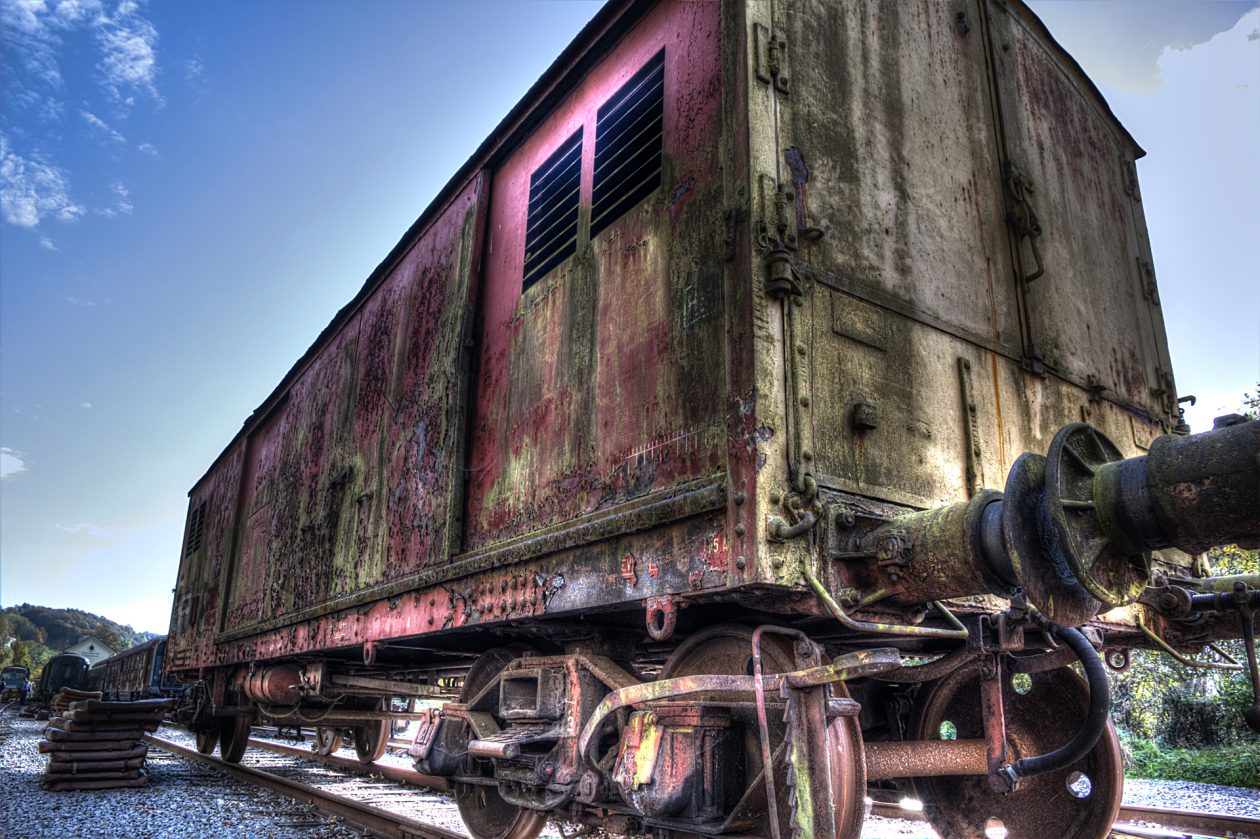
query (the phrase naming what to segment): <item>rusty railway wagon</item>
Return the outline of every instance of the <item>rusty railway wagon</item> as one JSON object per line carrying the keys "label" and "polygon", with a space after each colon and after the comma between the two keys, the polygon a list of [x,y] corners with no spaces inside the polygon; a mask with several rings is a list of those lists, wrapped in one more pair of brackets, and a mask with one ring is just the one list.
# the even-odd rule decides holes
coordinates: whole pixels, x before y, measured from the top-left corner
{"label": "rusty railway wagon", "polygon": [[1123,666],[1133,646],[1192,651],[1219,637],[1253,637],[1257,579],[1212,577],[1196,552],[1260,537],[1260,424],[1224,417],[1214,431],[1189,437],[1180,419],[1133,161],[1143,154],[1078,66],[1019,1],[850,2],[728,0],[720,3],[612,3],[602,10],[460,170],[192,488],[169,639],[168,668],[193,685],[184,713],[202,748],[239,761],[251,721],[319,725],[326,749],[350,733],[365,762],[382,754],[392,720],[411,720],[418,768],[451,779],[466,826],[479,839],[534,836],[549,817],[659,835],[859,836],[866,792],[915,792],[943,837],[976,837],[1000,823],[1011,837],[1104,837],[1121,801],[1122,760],[1108,715],[1105,664]]}

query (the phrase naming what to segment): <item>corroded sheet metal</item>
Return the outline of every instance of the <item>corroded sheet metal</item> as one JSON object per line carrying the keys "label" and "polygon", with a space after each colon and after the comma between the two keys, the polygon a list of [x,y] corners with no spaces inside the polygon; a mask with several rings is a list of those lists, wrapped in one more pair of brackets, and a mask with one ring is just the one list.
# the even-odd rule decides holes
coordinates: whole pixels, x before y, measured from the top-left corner
{"label": "corroded sheet metal", "polygon": [[[468,499],[468,548],[482,547],[554,525],[724,469],[726,449],[723,292],[722,225],[722,188],[717,159],[721,81],[719,4],[674,3],[658,6],[595,68],[494,175]],[[664,157],[661,189],[589,241],[587,234],[597,110],[632,74],[664,48]],[[583,133],[582,214],[576,254],[522,293],[525,215],[531,173],[579,128]]]}
{"label": "corroded sheet metal", "polygon": [[[983,486],[1000,486],[1020,451],[1044,449],[1055,429],[1082,418],[1103,428],[1130,454],[1145,448],[1167,418],[1170,387],[1157,316],[1135,277],[1146,255],[1145,228],[1129,168],[1136,148],[1069,60],[1019,4],[976,0],[942,2],[833,4],[806,0],[781,0],[767,24],[783,38],[794,63],[790,91],[770,90],[777,159],[763,153],[760,160],[793,188],[798,226],[824,230],[818,241],[803,241],[794,259],[804,282],[797,318],[811,325],[810,334],[808,402],[791,397],[785,410],[809,413],[815,472],[821,487],[926,508],[965,499]],[[1018,209],[1010,190],[1012,165],[1032,184],[1028,197],[1040,217],[1039,255],[1046,271],[1036,281],[1030,240],[1011,223]],[[764,425],[780,425],[778,407],[765,402]],[[783,337],[771,329],[767,342],[781,358]]]}
{"label": "corroded sheet metal", "polygon": [[403,577],[447,560],[453,535],[451,499],[461,453],[463,395],[459,359],[475,293],[474,253],[479,230],[481,180],[471,183],[376,290],[310,362],[283,397],[245,439],[237,543],[223,563],[224,594],[220,630],[238,633]]}
{"label": "corroded sheet metal", "polygon": [[1158,306],[1133,162],[1141,154],[1096,97],[1092,97],[1023,6],[985,0],[992,28],[995,81],[1001,104],[1009,164],[1034,186],[1032,199],[1042,230],[1038,243],[1046,273],[1027,287],[1031,340],[1047,365],[1081,383],[1091,382],[1159,419],[1169,412],[1154,391],[1168,387],[1162,380],[1170,367],[1163,341],[1154,339],[1155,325],[1162,334],[1162,321],[1151,310]]}

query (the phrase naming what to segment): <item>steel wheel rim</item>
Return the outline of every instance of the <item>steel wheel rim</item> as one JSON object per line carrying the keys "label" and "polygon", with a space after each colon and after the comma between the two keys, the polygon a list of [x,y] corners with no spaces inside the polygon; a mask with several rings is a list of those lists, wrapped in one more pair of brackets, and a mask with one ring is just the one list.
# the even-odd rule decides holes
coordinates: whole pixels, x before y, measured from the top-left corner
{"label": "steel wheel rim", "polygon": [[[690,636],[673,652],[658,677],[663,679],[687,675],[718,674],[751,674],[752,629],[741,625],[715,625]],[[832,755],[843,758],[830,761],[833,787],[836,792],[836,824],[840,839],[858,839],[865,816],[865,769],[862,757],[862,738],[857,718],[838,718],[828,727],[828,737]],[[747,783],[757,782],[759,789],[754,795],[754,801],[766,813],[764,784],[760,781],[761,751],[757,721],[754,717],[746,720],[745,759],[748,766]],[[795,664],[790,648],[781,636],[769,635],[762,642],[762,673],[769,674],[791,670]],[[780,761],[775,764],[775,784],[779,807],[781,836],[791,836],[791,826],[784,821],[790,812],[787,805],[790,789],[786,783],[786,774]],[[783,740],[785,725],[772,709],[769,716],[771,750],[776,751]],[[840,683],[833,686],[836,697],[848,697],[847,689]],[[705,664],[711,664],[722,669],[713,669]]]}
{"label": "steel wheel rim", "polygon": [[252,724],[252,717],[244,715],[228,718],[221,726],[219,732],[219,746],[221,759],[229,763],[239,763],[245,753]]}
{"label": "steel wheel rim", "polygon": [[219,739],[219,732],[214,730],[195,732],[196,750],[202,754],[210,754],[214,751]]}
{"label": "steel wheel rim", "polygon": [[316,753],[322,755],[326,756],[334,753],[342,747],[343,741],[343,736],[337,728],[320,726],[316,730]]}
{"label": "steel wheel rim", "polygon": [[[999,821],[1010,839],[1039,839],[1048,835],[1060,839],[1105,839],[1118,814],[1123,792],[1123,760],[1114,727],[1110,723],[1092,752],[1070,768],[1024,780],[1017,792],[1006,796],[991,790],[984,776],[951,776],[914,779],[914,786],[928,820],[943,839],[969,839],[984,835],[991,818]],[[1004,676],[1003,695],[1007,725],[1009,760],[1043,754],[1067,742],[1084,718],[1089,698],[1085,684],[1071,669],[1064,668],[1031,675],[1031,689],[1022,694],[1013,689],[1011,673]],[[919,696],[912,727],[917,739],[940,739],[942,723],[952,722],[958,739],[983,738],[978,668],[966,666],[929,687]],[[1081,798],[1078,794],[1085,786],[1081,778],[1088,782],[1089,792]]]}
{"label": "steel wheel rim", "polygon": [[[545,813],[511,804],[502,798],[495,786],[454,782],[452,785],[457,807],[468,831],[476,839],[534,839],[546,824],[547,817]],[[524,650],[517,648],[497,648],[488,651],[478,658],[466,676],[459,697],[461,703],[466,702],[488,685],[508,663],[521,655]]]}

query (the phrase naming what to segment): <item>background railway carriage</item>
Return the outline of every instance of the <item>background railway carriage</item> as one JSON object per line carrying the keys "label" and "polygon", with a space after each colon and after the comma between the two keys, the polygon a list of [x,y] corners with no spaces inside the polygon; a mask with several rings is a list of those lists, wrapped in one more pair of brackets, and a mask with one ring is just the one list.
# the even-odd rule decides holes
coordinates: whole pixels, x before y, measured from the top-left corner
{"label": "background railway carriage", "polygon": [[102,691],[106,699],[124,701],[148,698],[181,696],[184,690],[172,674],[165,672],[166,637],[161,637],[142,643],[91,666],[87,681],[90,689]]}
{"label": "background railway carriage", "polygon": [[[985,0],[881,3],[729,0],[721,3],[612,3],[602,10],[450,182],[192,488],[169,639],[168,668],[193,685],[185,712],[203,747],[238,761],[252,720],[321,720],[328,742],[351,730],[364,761],[381,754],[392,718],[412,718],[418,767],[451,778],[472,835],[530,837],[551,816],[657,833],[858,836],[866,786],[916,790],[943,836],[977,836],[992,817],[1017,836],[1103,837],[1120,802],[1121,767],[1097,645],[1116,663],[1130,647],[1238,636],[1257,581],[1211,579],[1183,552],[1256,536],[1258,425],[1227,421],[1208,435],[1181,437],[1174,387],[1133,162],[1142,153],[1085,76],[1022,3]],[[398,715],[391,701],[447,698],[445,707]],[[1093,786],[1084,798],[1066,791],[1083,774]],[[1082,659],[1090,689],[1065,664]]]}
{"label": "background railway carriage", "polygon": [[37,687],[39,703],[46,706],[55,694],[63,687],[81,690],[86,688],[90,666],[88,660],[80,655],[63,653],[52,657],[44,666]]}
{"label": "background railway carriage", "polygon": [[12,665],[4,668],[0,673],[0,701],[6,701],[19,698],[22,691],[22,686],[29,680],[29,669],[20,665]]}

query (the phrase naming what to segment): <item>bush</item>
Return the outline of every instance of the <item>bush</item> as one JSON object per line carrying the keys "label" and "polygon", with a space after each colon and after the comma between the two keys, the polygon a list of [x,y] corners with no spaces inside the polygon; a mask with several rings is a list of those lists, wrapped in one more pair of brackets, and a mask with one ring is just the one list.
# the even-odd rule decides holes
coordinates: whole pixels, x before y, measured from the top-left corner
{"label": "bush", "polygon": [[1133,735],[1121,730],[1120,738],[1125,757],[1127,776],[1137,778],[1186,781],[1256,789],[1260,789],[1260,751],[1253,742],[1210,749],[1161,748],[1155,741]]}

